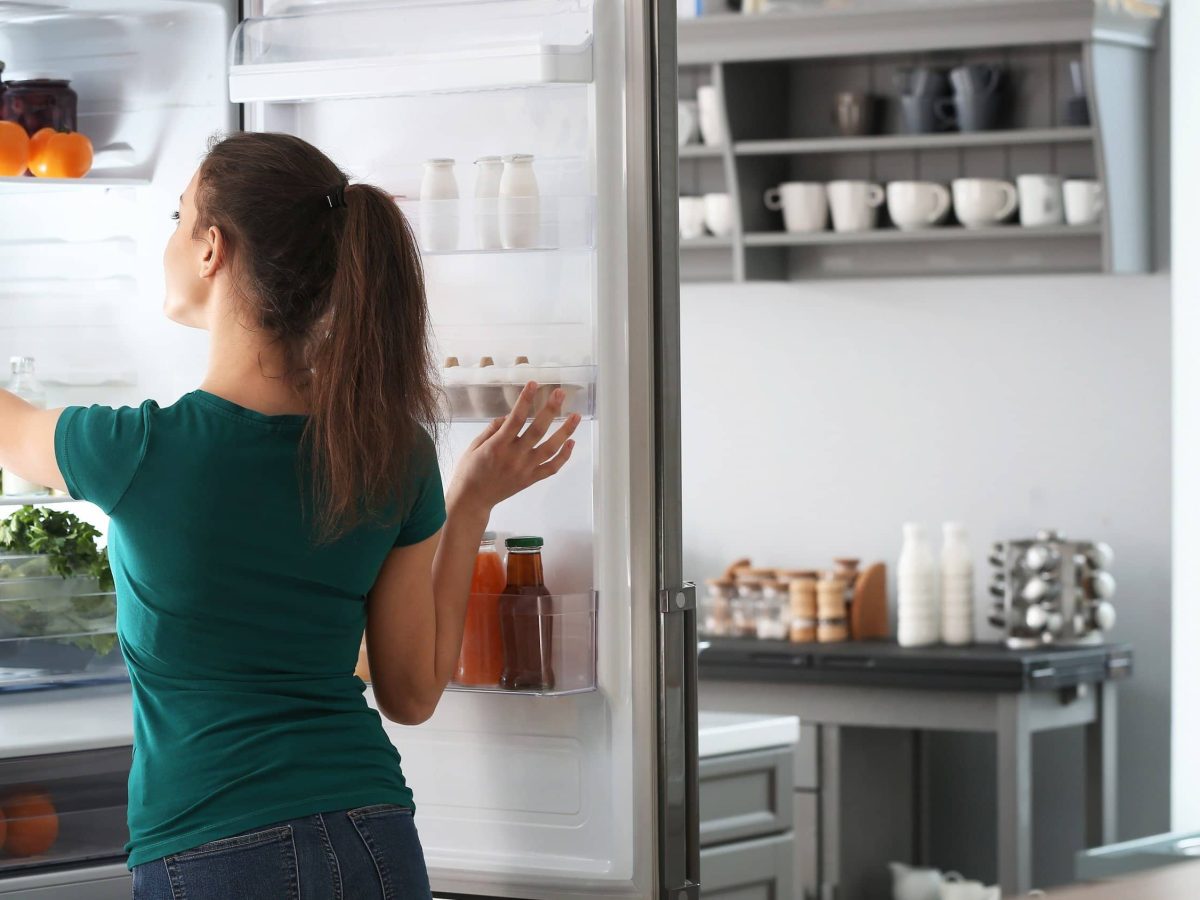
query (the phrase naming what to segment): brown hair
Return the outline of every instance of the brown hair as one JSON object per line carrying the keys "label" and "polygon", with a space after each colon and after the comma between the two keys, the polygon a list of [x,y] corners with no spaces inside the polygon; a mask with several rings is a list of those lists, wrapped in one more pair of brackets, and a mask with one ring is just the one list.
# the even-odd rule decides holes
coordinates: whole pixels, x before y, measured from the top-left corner
{"label": "brown hair", "polygon": [[347,177],[324,153],[300,138],[286,134],[246,132],[213,139],[198,172],[196,234],[213,225],[221,231],[253,322],[285,345],[293,378],[311,408],[303,439],[309,453],[304,468],[311,473],[317,536],[332,541],[364,521],[391,521],[402,509],[410,468],[429,443],[424,433],[437,425],[440,397],[429,339],[429,318],[420,256],[411,229],[393,199],[379,188],[364,184],[347,185]]}

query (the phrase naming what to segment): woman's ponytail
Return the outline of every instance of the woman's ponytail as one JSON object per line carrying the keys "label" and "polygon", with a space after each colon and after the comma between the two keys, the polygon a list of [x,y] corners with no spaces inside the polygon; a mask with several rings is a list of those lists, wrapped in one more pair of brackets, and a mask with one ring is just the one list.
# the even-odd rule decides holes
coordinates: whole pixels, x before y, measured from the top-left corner
{"label": "woman's ponytail", "polygon": [[338,241],[323,334],[313,335],[311,346],[310,417],[305,435],[312,455],[318,535],[329,540],[363,519],[380,519],[402,502],[410,468],[427,450],[426,430],[438,420],[440,399],[429,338],[429,319],[420,254],[409,225],[391,197],[375,186],[355,183],[344,190],[345,207],[327,213],[346,217]]}

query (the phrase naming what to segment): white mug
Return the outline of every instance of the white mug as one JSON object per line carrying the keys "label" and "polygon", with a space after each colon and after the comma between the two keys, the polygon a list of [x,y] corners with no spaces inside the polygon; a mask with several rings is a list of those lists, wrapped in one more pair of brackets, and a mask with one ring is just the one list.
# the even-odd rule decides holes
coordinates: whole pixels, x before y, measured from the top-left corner
{"label": "white mug", "polygon": [[967,228],[980,228],[998,224],[1009,218],[1018,206],[1018,191],[1011,183],[995,179],[973,178],[961,178],[953,180],[952,189],[955,212],[960,222]]}
{"label": "white mug", "polygon": [[723,118],[723,111],[717,89],[713,86],[700,86],[697,92],[697,98],[700,134],[705,145],[723,145],[725,141],[725,132]]}
{"label": "white mug", "polygon": [[699,114],[697,101],[691,100],[679,100],[678,105],[678,141],[680,146],[695,143],[699,135]]}
{"label": "white mug", "polygon": [[728,236],[733,230],[733,211],[732,198],[729,193],[711,193],[704,195],[704,222],[710,232],[717,236]]}
{"label": "white mug", "polygon": [[911,181],[896,181],[888,184],[886,190],[888,211],[893,223],[902,230],[913,230],[930,227],[939,224],[949,211],[951,204],[950,191],[943,185],[931,182]]}
{"label": "white mug", "polygon": [[1085,179],[1073,179],[1063,182],[1063,192],[1066,220],[1069,225],[1089,225],[1099,223],[1104,207],[1103,188],[1097,180]]}
{"label": "white mug", "polygon": [[945,875],[939,887],[940,900],[1001,900],[1001,894],[999,886],[985,886],[982,882],[965,880],[957,872],[950,872]]}
{"label": "white mug", "polygon": [[705,201],[703,197],[696,197],[680,196],[679,201],[679,228],[681,239],[693,239],[701,237],[704,233],[705,227]]}
{"label": "white mug", "polygon": [[794,233],[807,233],[823,231],[827,227],[829,214],[829,206],[825,185],[817,182],[786,182],[765,192],[764,201],[767,208],[777,212],[782,209],[786,231]]}
{"label": "white mug", "polygon": [[1024,174],[1017,177],[1020,209],[1019,219],[1022,226],[1034,227],[1061,224],[1064,220],[1063,199],[1063,179],[1056,175]]}
{"label": "white mug", "polygon": [[871,182],[842,180],[830,182],[827,186],[827,193],[832,215],[834,229],[839,232],[854,232],[872,230],[876,224],[878,209],[885,201],[885,193],[882,187]]}

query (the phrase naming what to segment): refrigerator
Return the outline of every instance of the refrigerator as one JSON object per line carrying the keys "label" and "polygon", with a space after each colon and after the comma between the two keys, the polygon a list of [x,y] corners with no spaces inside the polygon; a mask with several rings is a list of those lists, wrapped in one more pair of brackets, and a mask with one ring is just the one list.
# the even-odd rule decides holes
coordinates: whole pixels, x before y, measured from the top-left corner
{"label": "refrigerator", "polygon": [[[582,414],[574,457],[561,473],[497,508],[490,527],[501,534],[543,535],[556,684],[548,691],[450,688],[430,721],[414,728],[384,722],[404,761],[435,895],[542,899],[698,897],[695,602],[680,570],[675,7],[636,0],[245,0],[0,0],[0,56],[8,77],[67,77],[78,94],[79,127],[97,147],[94,169],[78,182],[0,177],[0,355],[34,357],[51,404],[172,402],[199,382],[206,360],[205,337],[163,319],[161,257],[178,199],[212,134],[237,129],[294,133],[323,149],[355,180],[379,185],[394,196],[419,234],[438,356],[460,362],[446,380],[447,416],[439,446],[447,478],[457,455],[526,378],[565,387],[569,408]],[[39,856],[0,859],[0,898],[103,898],[129,895],[122,859],[123,775],[131,741],[127,690],[118,666],[96,662],[81,672],[0,683],[0,794],[35,783],[58,798],[59,843]],[[537,196],[476,196],[479,158],[531,155]],[[452,160],[458,197],[421,198],[428,160]],[[16,651],[0,634],[0,682]],[[103,516],[83,503],[64,507],[103,526]]]}

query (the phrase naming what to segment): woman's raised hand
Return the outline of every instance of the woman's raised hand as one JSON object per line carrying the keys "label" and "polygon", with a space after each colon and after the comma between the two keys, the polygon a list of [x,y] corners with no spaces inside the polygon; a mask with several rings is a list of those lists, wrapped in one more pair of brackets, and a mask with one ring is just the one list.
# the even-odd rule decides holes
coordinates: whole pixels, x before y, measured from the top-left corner
{"label": "woman's raised hand", "polygon": [[565,394],[561,388],[553,391],[547,403],[525,428],[538,387],[537,382],[528,382],[509,414],[493,420],[460,457],[447,496],[448,508],[463,508],[481,514],[488,514],[495,505],[558,472],[571,456],[575,443],[571,438],[580,421],[579,415],[571,415],[547,437],[550,427],[561,414]]}

